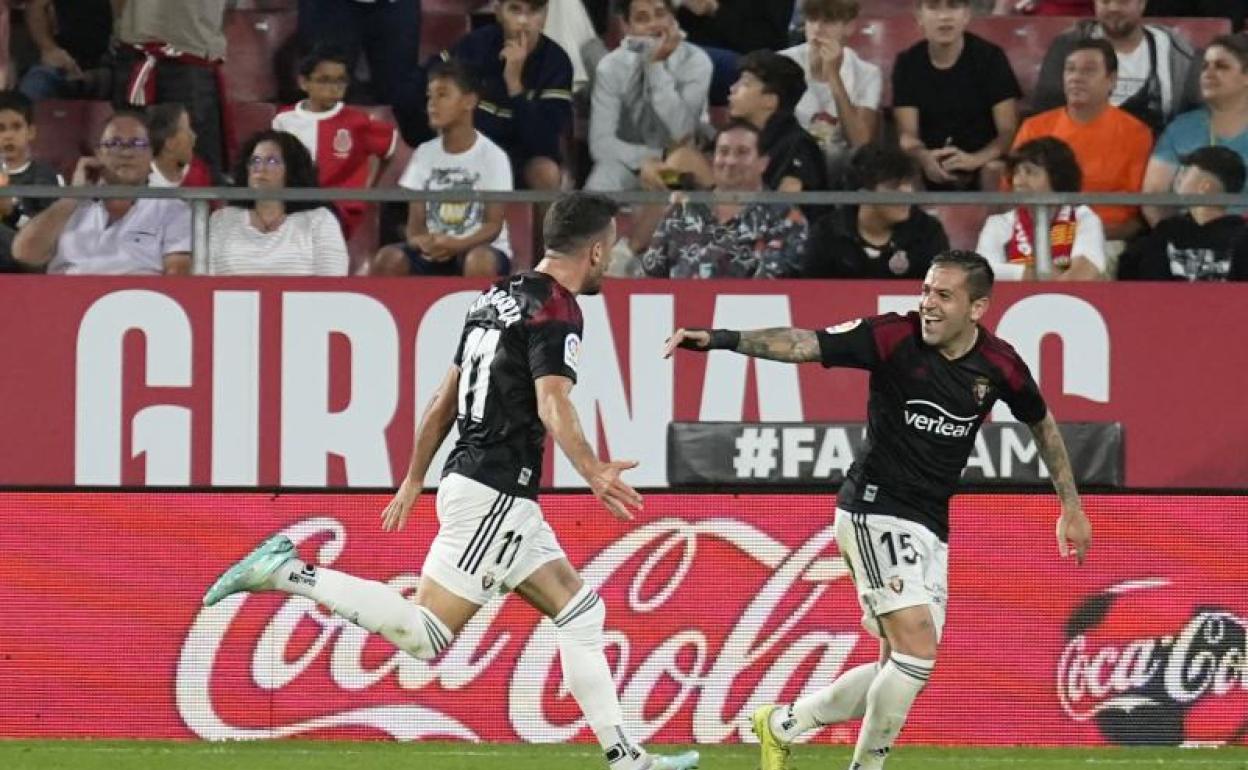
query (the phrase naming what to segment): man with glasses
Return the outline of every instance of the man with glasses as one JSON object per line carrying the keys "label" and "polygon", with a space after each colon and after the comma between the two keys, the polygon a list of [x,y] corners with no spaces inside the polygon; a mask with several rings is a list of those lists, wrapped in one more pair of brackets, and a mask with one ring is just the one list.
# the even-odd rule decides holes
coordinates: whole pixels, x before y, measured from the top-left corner
{"label": "man with glasses", "polygon": [[[397,150],[399,133],[390,125],[361,110],[346,106],[342,101],[350,82],[347,60],[341,53],[327,49],[318,49],[300,62],[298,84],[308,97],[281,111],[273,120],[273,129],[289,132],[298,137],[314,159],[318,170],[318,184],[322,187],[357,189],[371,187]],[[367,211],[366,203],[357,201],[339,201],[334,203],[343,223],[344,234],[348,240],[361,223]]]}
{"label": "man with glasses", "polygon": [[[186,202],[170,199],[78,199],[62,198],[29,221],[13,242],[14,259],[35,266],[47,265],[48,273],[128,275],[189,274],[191,269],[191,212]],[[123,110],[115,114],[106,125],[94,156],[80,159],[71,184],[76,187],[97,185],[147,187],[152,157],[150,138],[143,114]]]}

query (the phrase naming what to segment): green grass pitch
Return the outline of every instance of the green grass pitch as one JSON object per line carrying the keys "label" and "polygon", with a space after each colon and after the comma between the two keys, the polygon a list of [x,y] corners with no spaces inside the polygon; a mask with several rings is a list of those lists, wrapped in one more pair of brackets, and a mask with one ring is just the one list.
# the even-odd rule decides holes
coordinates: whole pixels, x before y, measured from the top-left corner
{"label": "green grass pitch", "polygon": [[[226,743],[127,741],[0,741],[0,769],[13,770],[335,770],[364,767],[370,770],[597,770],[603,767],[600,755],[592,745],[549,746],[443,743],[293,741]],[[888,763],[889,770],[1138,770],[1173,768],[1177,770],[1248,770],[1248,747],[1209,749],[974,749],[901,746]],[[751,770],[756,767],[756,747],[752,745],[701,746],[703,770]],[[844,770],[851,753],[847,747],[797,746],[793,754],[795,770]],[[686,747],[658,747],[672,752]]]}

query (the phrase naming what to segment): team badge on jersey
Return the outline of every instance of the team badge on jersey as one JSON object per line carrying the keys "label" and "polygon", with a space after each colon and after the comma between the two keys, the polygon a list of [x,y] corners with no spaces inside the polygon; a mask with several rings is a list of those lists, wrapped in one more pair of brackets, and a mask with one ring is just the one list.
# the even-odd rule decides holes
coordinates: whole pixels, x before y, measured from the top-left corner
{"label": "team badge on jersey", "polygon": [[863,319],[859,318],[837,324],[826,328],[826,332],[830,334],[838,334],[847,332],[861,325]]}
{"label": "team badge on jersey", "polygon": [[336,132],[332,142],[333,153],[342,159],[349,155],[353,147],[353,140],[350,132],[344,128],[340,128]]}
{"label": "team badge on jersey", "polygon": [[973,394],[976,400],[977,405],[982,407],[984,402],[988,395],[990,388],[990,382],[988,378],[980,376],[976,378],[973,387]]}
{"label": "team badge on jersey", "polygon": [[578,371],[581,348],[581,341],[579,335],[570,332],[565,338],[564,349],[564,363],[575,372]]}

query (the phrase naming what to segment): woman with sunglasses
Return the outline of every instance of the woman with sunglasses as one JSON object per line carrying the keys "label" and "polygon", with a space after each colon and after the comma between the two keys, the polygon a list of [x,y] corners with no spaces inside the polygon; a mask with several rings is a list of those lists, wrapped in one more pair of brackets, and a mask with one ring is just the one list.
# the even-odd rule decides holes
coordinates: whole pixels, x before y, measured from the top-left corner
{"label": "woman with sunglasses", "polygon": [[[234,201],[211,216],[209,227],[209,248],[207,273],[217,275],[310,275],[345,276],[348,272],[348,253],[339,220],[323,203],[308,201],[283,201],[272,197],[252,201]],[[234,175],[236,186],[260,190],[275,190],[285,188],[313,188],[317,186],[315,167],[307,150],[294,135],[281,131],[267,130],[253,135],[243,145]]]}

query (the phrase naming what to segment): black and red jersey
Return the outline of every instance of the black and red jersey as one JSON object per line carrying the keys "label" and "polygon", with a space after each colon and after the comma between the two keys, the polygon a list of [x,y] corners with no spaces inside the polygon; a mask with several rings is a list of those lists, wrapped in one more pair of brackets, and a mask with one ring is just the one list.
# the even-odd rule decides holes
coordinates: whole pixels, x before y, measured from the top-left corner
{"label": "black and red jersey", "polygon": [[454,363],[460,367],[457,427],[460,435],[444,466],[444,474],[459,473],[507,494],[535,499],[539,489],[546,432],[538,413],[535,380],[548,375],[565,376],[575,382],[579,362],[583,321],[575,296],[548,274],[533,271],[499,279],[469,308]]}
{"label": "black and red jersey", "polygon": [[1027,366],[1011,346],[981,326],[972,349],[953,361],[922,340],[919,315],[913,312],[906,315],[890,314],[873,316],[817,331],[823,364],[870,370],[867,440],[863,452],[848,472],[838,497],[838,506],[853,512],[890,515],[924,524],[944,541],[948,535],[948,502],[956,489],[982,423],[998,399],[1005,402],[1018,420],[1030,425],[1044,419],[1048,409]]}

